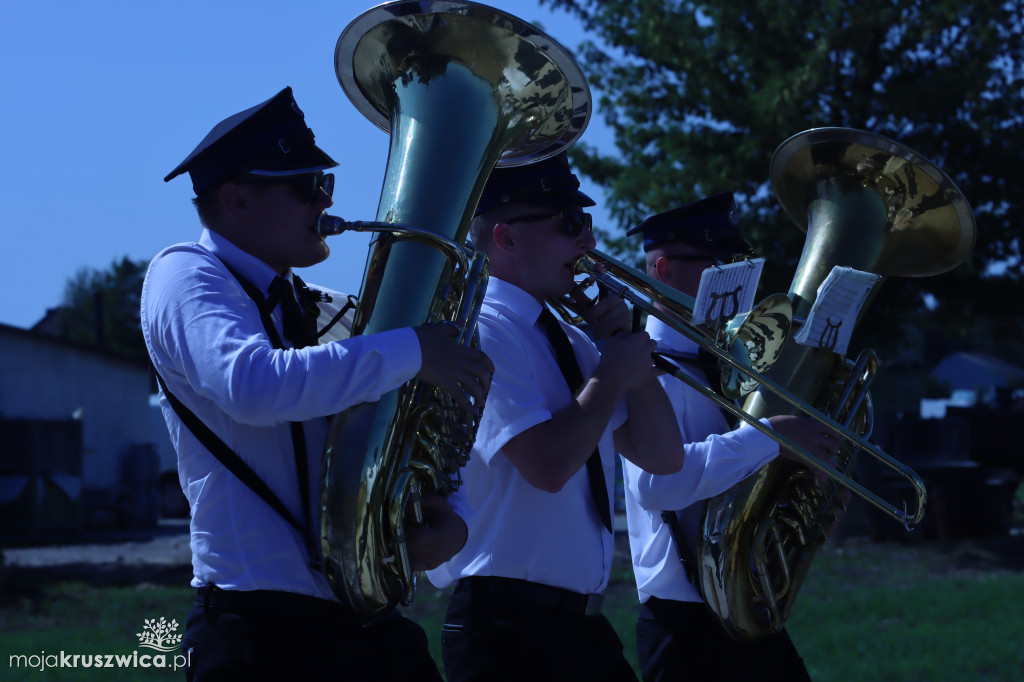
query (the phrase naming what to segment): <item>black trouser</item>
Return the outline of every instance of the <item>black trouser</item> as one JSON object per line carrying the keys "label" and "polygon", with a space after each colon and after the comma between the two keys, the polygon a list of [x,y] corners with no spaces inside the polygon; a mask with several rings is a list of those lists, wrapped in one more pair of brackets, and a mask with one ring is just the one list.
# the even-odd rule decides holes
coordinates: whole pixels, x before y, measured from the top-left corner
{"label": "black trouser", "polygon": [[182,648],[189,665],[185,679],[205,682],[227,680],[310,680],[419,682],[423,680],[440,682],[441,676],[428,650],[426,634],[418,625],[393,611],[371,620],[354,616],[338,603],[297,594],[269,591],[242,592],[201,588],[188,617]]}
{"label": "black trouser", "polygon": [[644,682],[688,681],[741,682],[759,681],[796,682],[811,680],[802,660],[785,630],[778,634],[752,641],[739,641],[727,634],[705,603],[668,601],[652,598],[642,605],[637,625],[637,650]]}
{"label": "black trouser", "polygon": [[450,601],[443,630],[442,650],[448,682],[524,682],[587,680],[591,682],[636,682],[636,676],[623,654],[621,642],[604,615],[586,615],[587,596],[529,582],[502,578],[479,577],[459,580]]}

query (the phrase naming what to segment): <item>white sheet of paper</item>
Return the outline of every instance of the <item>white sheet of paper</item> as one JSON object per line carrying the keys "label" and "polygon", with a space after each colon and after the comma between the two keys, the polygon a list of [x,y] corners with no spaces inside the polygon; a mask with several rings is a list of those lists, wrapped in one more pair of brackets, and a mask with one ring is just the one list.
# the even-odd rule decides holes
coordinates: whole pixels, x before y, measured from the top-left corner
{"label": "white sheet of paper", "polygon": [[848,267],[836,266],[818,288],[816,299],[806,321],[794,338],[797,343],[814,347],[822,347],[845,356],[856,321],[867,297],[877,282],[882,279],[880,275],[856,270]]}
{"label": "white sheet of paper", "polygon": [[764,263],[764,258],[756,258],[726,265],[713,266],[703,271],[694,305],[693,323],[716,327],[739,314],[747,312],[752,308],[755,294]]}

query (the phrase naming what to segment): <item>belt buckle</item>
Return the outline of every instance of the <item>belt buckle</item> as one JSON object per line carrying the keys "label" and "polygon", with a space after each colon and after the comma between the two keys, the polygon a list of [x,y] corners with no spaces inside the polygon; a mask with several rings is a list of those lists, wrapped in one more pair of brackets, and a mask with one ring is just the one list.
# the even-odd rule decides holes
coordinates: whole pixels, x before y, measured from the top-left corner
{"label": "belt buckle", "polygon": [[604,594],[588,594],[586,604],[585,615],[592,616],[600,615],[604,597]]}

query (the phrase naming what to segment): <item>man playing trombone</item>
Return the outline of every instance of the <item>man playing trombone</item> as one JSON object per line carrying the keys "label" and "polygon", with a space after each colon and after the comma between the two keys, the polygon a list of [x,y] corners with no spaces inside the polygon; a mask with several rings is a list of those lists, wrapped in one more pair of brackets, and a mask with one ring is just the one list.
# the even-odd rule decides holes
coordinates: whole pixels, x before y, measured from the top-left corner
{"label": "man playing trombone", "polygon": [[563,154],[526,166],[495,169],[483,193],[470,231],[475,247],[488,253],[492,271],[479,323],[481,347],[494,361],[495,373],[470,461],[463,471],[464,484],[455,494],[472,513],[466,547],[428,576],[436,586],[455,585],[444,626],[443,655],[448,681],[557,680],[627,681],[636,679],[615,632],[600,611],[601,595],[609,580],[614,541],[610,503],[616,450],[644,469],[665,473],[679,470],[684,452],[669,404],[657,380],[651,357],[654,346],[645,332],[631,333],[628,309],[619,297],[603,297],[585,312],[595,336],[606,339],[601,353],[581,331],[558,321],[544,303],[575,288],[573,263],[594,246],[590,215],[581,210],[595,203],[583,193]]}
{"label": "man playing trombone", "polygon": [[[755,641],[735,641],[720,625],[702,598],[694,573],[697,531],[702,509],[702,501],[726,491],[781,453],[776,442],[752,427],[733,428],[724,410],[693,388],[668,374],[660,378],[672,403],[685,442],[686,456],[683,470],[667,476],[650,474],[623,459],[626,507],[632,560],[641,606],[636,632],[638,657],[645,682],[686,679],[746,682],[751,679],[787,681],[810,680],[805,667],[786,631]],[[742,259],[753,253],[737,224],[735,204],[731,193],[724,193],[648,218],[626,235],[643,234],[648,276],[695,298],[705,268]],[[660,349],[697,380],[716,388],[720,384],[715,357],[653,315],[648,318],[647,330]],[[828,457],[837,446],[832,432],[808,417],[778,416],[763,420],[777,432],[810,452]]]}

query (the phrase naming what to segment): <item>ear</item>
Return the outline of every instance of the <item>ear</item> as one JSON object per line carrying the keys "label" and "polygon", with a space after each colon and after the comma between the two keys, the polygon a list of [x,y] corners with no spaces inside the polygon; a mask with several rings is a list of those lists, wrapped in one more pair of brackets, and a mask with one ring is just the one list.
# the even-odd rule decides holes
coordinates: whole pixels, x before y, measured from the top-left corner
{"label": "ear", "polygon": [[654,275],[656,279],[663,283],[668,283],[671,278],[671,260],[663,256],[659,256],[655,262]]}
{"label": "ear", "polygon": [[233,182],[226,182],[218,189],[218,194],[223,210],[231,214],[237,214],[248,209],[248,196],[246,190],[243,186]]}
{"label": "ear", "polygon": [[512,226],[507,223],[499,221],[495,223],[491,230],[492,242],[499,250],[508,252],[514,250],[516,246],[516,241],[513,232]]}

